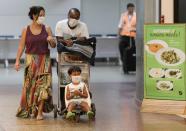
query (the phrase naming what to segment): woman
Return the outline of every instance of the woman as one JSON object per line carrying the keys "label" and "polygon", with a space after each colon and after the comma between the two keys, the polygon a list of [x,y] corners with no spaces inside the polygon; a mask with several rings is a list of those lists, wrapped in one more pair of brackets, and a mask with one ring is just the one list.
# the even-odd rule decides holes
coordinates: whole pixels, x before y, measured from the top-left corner
{"label": "woman", "polygon": [[18,72],[20,68],[20,59],[24,50],[26,55],[25,61],[24,82],[23,86],[21,99],[20,106],[16,115],[17,117],[26,118],[30,117],[31,116],[35,116],[38,120],[42,120],[43,118],[43,112],[48,112],[52,111],[53,107],[52,98],[52,89],[51,85],[52,79],[51,69],[50,52],[48,48],[48,44],[53,48],[55,48],[56,44],[55,40],[52,36],[52,32],[50,28],[51,27],[46,26],[43,24],[45,17],[45,11],[43,7],[39,6],[35,6],[31,7],[28,15],[32,21],[31,24],[24,28],[22,32],[21,39],[20,41],[15,64],[15,68]]}

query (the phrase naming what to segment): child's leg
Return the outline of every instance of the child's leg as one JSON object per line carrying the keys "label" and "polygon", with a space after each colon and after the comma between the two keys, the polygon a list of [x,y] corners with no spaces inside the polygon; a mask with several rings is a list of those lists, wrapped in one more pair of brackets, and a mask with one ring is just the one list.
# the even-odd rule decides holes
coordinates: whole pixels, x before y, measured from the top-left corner
{"label": "child's leg", "polygon": [[74,110],[76,106],[76,104],[72,102],[70,103],[69,104],[67,110],[68,112],[72,112],[72,110]]}
{"label": "child's leg", "polygon": [[73,113],[71,112],[75,109],[76,105],[76,104],[72,102],[70,103],[69,104],[67,110],[68,112],[66,116],[67,119],[73,119],[75,117],[75,113]]}
{"label": "child's leg", "polygon": [[80,104],[82,110],[86,112],[91,111],[91,109],[88,104],[87,102],[82,101]]}
{"label": "child's leg", "polygon": [[83,111],[87,112],[87,115],[89,119],[93,119],[94,118],[94,114],[91,110],[91,108],[89,106],[87,102],[81,102],[81,104],[80,105]]}

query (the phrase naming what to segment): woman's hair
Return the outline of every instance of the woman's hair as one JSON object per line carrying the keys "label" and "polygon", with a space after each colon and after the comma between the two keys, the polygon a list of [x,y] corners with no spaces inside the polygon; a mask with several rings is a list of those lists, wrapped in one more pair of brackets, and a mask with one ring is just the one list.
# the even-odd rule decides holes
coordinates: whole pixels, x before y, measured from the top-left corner
{"label": "woman's hair", "polygon": [[81,68],[78,66],[73,66],[69,68],[68,73],[70,75],[74,72],[80,72],[81,74]]}
{"label": "woman's hair", "polygon": [[45,9],[41,6],[33,6],[31,7],[30,8],[30,12],[29,10],[28,16],[29,16],[32,21],[33,19],[33,15],[38,15],[38,17],[41,10],[45,11]]}

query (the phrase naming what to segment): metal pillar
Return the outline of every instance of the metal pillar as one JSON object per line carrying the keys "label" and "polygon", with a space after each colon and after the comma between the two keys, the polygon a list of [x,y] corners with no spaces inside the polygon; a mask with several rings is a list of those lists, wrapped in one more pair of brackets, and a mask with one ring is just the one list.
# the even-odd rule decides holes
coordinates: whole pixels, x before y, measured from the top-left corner
{"label": "metal pillar", "polygon": [[137,29],[136,46],[136,55],[137,59],[136,64],[137,62],[136,73],[136,97],[135,99],[137,103],[138,104],[140,105],[143,99],[144,95],[144,65],[144,54],[143,56],[144,48],[144,24],[147,23],[155,23],[159,21],[159,1],[161,0],[136,0],[136,4],[137,22]]}
{"label": "metal pillar", "polygon": [[136,66],[137,64],[136,69],[136,98],[135,97],[137,104],[140,104],[142,102],[144,94],[144,80],[143,75],[144,77],[144,72],[143,63],[144,65],[143,56],[143,42],[144,36],[143,38],[144,34],[143,32],[144,20],[144,0],[137,0],[136,3],[137,22],[137,28],[136,45],[136,59],[137,57]]}

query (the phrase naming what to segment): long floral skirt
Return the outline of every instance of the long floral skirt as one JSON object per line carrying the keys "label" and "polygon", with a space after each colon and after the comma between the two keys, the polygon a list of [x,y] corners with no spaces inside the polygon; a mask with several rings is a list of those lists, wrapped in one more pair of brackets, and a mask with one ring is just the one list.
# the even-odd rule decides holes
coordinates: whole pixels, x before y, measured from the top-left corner
{"label": "long floral skirt", "polygon": [[19,117],[24,118],[28,118],[38,110],[39,103],[42,101],[44,101],[44,103],[43,112],[48,113],[52,111],[53,110],[52,93],[52,80],[51,63],[50,56],[45,54],[46,55],[40,55],[26,54],[25,65],[24,76],[24,80],[21,98],[20,106],[18,109],[16,116]]}

